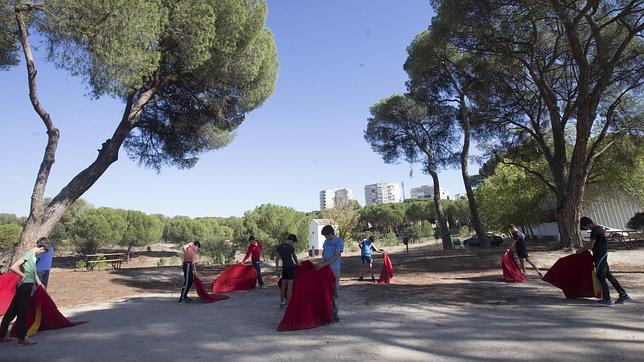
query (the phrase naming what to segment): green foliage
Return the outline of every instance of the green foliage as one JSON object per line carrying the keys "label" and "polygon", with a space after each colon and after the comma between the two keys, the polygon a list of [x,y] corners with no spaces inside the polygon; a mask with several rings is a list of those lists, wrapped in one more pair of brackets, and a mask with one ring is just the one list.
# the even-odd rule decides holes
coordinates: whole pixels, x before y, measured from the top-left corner
{"label": "green foliage", "polygon": [[87,268],[87,264],[85,260],[78,260],[77,262],[76,260],[75,267],[76,269],[85,270]]}
{"label": "green foliage", "polygon": [[621,191],[633,197],[638,198],[644,205],[644,137],[632,135],[616,139],[615,144],[597,158],[591,168],[586,187],[585,196],[585,200],[591,201],[599,196],[616,191]]}
{"label": "green foliage", "polygon": [[477,198],[479,202],[482,219],[488,230],[505,230],[509,224],[524,225],[538,224],[542,222],[545,215],[544,208],[547,193],[543,184],[536,181],[534,177],[529,175],[519,167],[501,164],[496,167],[494,175],[486,179],[476,191]]}
{"label": "green foliage", "polygon": [[469,208],[468,201],[463,199],[457,200],[441,200],[449,226],[451,232],[457,233],[462,226],[466,226],[470,224],[470,212]]}
{"label": "green foliage", "polygon": [[6,1],[6,4],[0,4],[0,70],[6,69],[19,63],[19,53],[17,31],[15,24],[15,15],[12,4],[16,1]]}
{"label": "green foliage", "polygon": [[166,261],[165,258],[162,257],[157,260],[157,267],[162,267],[166,265]]}
{"label": "green foliage", "polygon": [[20,238],[20,235],[22,231],[22,226],[14,224],[0,224],[0,251],[8,250],[16,244],[17,244]]}
{"label": "green foliage", "polygon": [[351,239],[358,226],[360,220],[361,208],[357,201],[351,199],[351,202],[346,203],[346,204],[329,209],[321,210],[320,215],[318,218],[334,220],[340,229],[339,236],[345,240]]}
{"label": "green foliage", "polygon": [[209,257],[213,262],[215,264],[224,264],[232,262],[234,260],[236,249],[235,245],[231,242],[222,238],[215,239],[209,240],[202,242],[202,247],[199,251]]}
{"label": "green foliage", "polygon": [[449,107],[442,106],[435,104],[430,105],[418,103],[408,96],[396,95],[381,100],[370,108],[371,115],[364,133],[365,139],[376,153],[380,154],[386,163],[395,163],[402,160],[412,163],[419,163],[424,166],[426,172],[434,172],[450,162],[452,155],[451,149],[456,142],[457,138],[452,130],[453,125],[443,122],[444,118],[453,116],[453,110]]}
{"label": "green foliage", "polygon": [[[94,264],[93,270],[104,270],[108,269],[109,265],[108,266],[107,262],[99,262]],[[102,254],[100,252],[96,258],[97,261],[100,261],[105,260],[105,256]]]}
{"label": "green foliage", "polygon": [[107,0],[89,0],[80,2],[71,0],[53,0],[45,2],[46,15],[40,18],[40,29],[47,37],[50,56],[58,66],[67,69],[73,74],[83,76],[88,82],[95,97],[107,94],[123,97],[134,90],[141,88],[154,72],[158,70],[162,54],[159,41],[164,30],[167,26],[167,11],[160,0]]}
{"label": "green foliage", "polygon": [[638,212],[628,221],[627,226],[627,227],[632,229],[635,230],[644,230],[644,212]]}
{"label": "green foliage", "polygon": [[404,204],[406,205],[405,216],[407,222],[412,223],[429,220],[435,220],[435,209],[433,205],[433,201],[427,200],[412,200],[410,201],[406,200]]}
{"label": "green foliage", "polygon": [[179,264],[179,260],[176,256],[172,256],[169,261],[169,265],[172,266],[177,265]]}
{"label": "green foliage", "polygon": [[404,224],[405,210],[405,204],[388,203],[386,204],[374,204],[365,206],[362,210],[360,217],[361,223],[364,225],[370,224],[374,228],[384,233],[393,232],[398,230],[400,226]]}
{"label": "green foliage", "polygon": [[124,210],[120,210],[102,207],[104,208],[90,209],[83,213],[74,225],[73,231],[74,241],[78,248],[84,253],[89,254],[93,253],[99,248],[105,245],[120,243],[127,228],[127,222]]}
{"label": "green foliage", "polygon": [[295,243],[296,252],[302,252],[308,249],[308,220],[303,212],[296,211],[292,208],[288,207],[270,204],[263,204],[244,214],[244,224],[247,234],[251,234],[263,241],[263,255],[265,258],[274,259],[276,252],[276,247],[284,241],[289,233],[295,234],[300,242]]}
{"label": "green foliage", "polygon": [[127,227],[119,244],[127,246],[136,246],[138,247],[145,246],[160,240],[163,232],[162,225],[158,218],[149,216],[142,212],[133,210],[127,210],[125,213],[125,218],[127,223]]}
{"label": "green foliage", "polygon": [[198,154],[223,147],[232,141],[234,130],[243,122],[245,113],[257,108],[274,90],[278,66],[274,41],[271,32],[265,28],[266,6],[264,1],[231,0],[177,1],[151,0],[95,0],[80,2],[73,0],[53,0],[45,3],[46,13],[39,22],[41,32],[46,35],[50,56],[57,65],[85,78],[94,96],[110,95],[125,99],[129,95],[155,88],[154,99],[145,106],[134,130],[124,144],[130,157],[146,165],[157,169],[166,164],[184,168],[191,167],[198,161]]}
{"label": "green foliage", "polygon": [[430,222],[426,221],[422,221],[420,224],[416,224],[412,226],[411,230],[413,239],[418,240],[422,238],[433,237],[435,232],[433,226]]}
{"label": "green foliage", "polygon": [[[67,209],[48,237],[53,240],[60,241],[71,239],[73,235],[73,230],[74,224],[79,218],[82,213],[94,207],[85,200],[81,198],[79,198]],[[52,201],[49,197],[44,200],[45,205],[49,205]]]}
{"label": "green foliage", "polygon": [[200,241],[206,239],[208,236],[208,231],[205,225],[202,223],[185,216],[176,216],[167,223],[163,232],[164,239],[171,242],[185,243],[197,240]]}
{"label": "green foliage", "polygon": [[0,213],[0,225],[9,224],[23,225],[24,221],[24,218],[20,218],[18,217],[14,214],[4,213]]}
{"label": "green foliage", "polygon": [[211,217],[203,217],[201,218],[195,218],[194,220],[203,224],[207,231],[206,239],[221,238],[229,240],[233,238],[234,234],[234,230],[230,227],[221,224],[219,218]]}

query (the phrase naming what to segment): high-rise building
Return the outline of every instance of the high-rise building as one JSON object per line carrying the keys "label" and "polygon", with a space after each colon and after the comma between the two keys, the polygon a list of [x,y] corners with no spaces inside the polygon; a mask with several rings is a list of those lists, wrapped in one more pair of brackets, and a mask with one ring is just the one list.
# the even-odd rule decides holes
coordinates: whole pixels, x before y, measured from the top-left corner
{"label": "high-rise building", "polygon": [[320,210],[329,209],[346,204],[350,200],[355,200],[354,195],[352,190],[347,188],[333,188],[331,189],[327,189],[320,191]]}
{"label": "high-rise building", "polygon": [[335,196],[334,203],[336,207],[345,205],[351,200],[355,200],[354,195],[352,189],[348,189],[344,188],[346,189],[339,189],[335,191]]}
{"label": "high-rise building", "polygon": [[366,205],[374,204],[391,203],[396,203],[401,202],[401,189],[400,184],[396,183],[388,183],[382,182],[365,186],[365,199]]}
{"label": "high-rise building", "polygon": [[333,208],[335,205],[335,193],[337,189],[333,188],[334,189],[327,189],[320,191],[320,210],[329,209]]}
{"label": "high-rise building", "polygon": [[[411,188],[410,192],[412,199],[433,199],[434,193],[434,187],[427,185],[423,185],[415,188]],[[440,187],[440,199],[449,199],[449,192],[446,188]]]}

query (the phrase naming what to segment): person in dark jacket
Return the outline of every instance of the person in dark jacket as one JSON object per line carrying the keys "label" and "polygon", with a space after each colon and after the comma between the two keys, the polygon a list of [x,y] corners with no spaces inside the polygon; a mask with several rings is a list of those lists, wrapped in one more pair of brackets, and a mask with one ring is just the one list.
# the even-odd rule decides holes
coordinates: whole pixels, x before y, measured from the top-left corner
{"label": "person in dark jacket", "polygon": [[581,228],[591,229],[589,244],[584,248],[580,248],[577,253],[587,250],[592,250],[594,264],[596,268],[597,278],[601,287],[602,293],[602,299],[597,302],[599,305],[609,306],[613,305],[610,295],[610,291],[607,283],[607,279],[619,294],[618,298],[614,304],[622,304],[631,298],[617,280],[610,270],[607,258],[608,254],[607,241],[604,228],[600,225],[596,224],[588,217],[582,217],[580,221]]}

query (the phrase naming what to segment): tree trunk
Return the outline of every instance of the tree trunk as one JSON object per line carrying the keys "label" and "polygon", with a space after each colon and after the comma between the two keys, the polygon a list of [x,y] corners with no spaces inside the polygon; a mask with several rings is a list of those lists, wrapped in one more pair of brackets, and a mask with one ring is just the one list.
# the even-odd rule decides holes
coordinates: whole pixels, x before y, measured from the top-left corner
{"label": "tree trunk", "polygon": [[461,116],[462,120],[461,125],[463,129],[464,136],[464,140],[461,155],[461,170],[469,207],[470,211],[471,223],[474,227],[477,236],[480,241],[482,248],[489,248],[490,244],[486,236],[485,230],[481,222],[474,194],[470,182],[468,168],[468,162],[470,142],[470,129],[469,116],[463,105],[461,105]]}
{"label": "tree trunk", "polygon": [[9,265],[34,245],[38,238],[48,236],[68,208],[102,176],[109,166],[117,160],[120,148],[126,137],[130,133],[148,101],[153,97],[159,85],[158,79],[154,79],[154,84],[148,89],[143,89],[129,95],[126,104],[121,121],[110,139],[104,142],[95,161],[89,166],[78,174],[55,196],[50,204],[44,210],[43,199],[46,185],[55,157],[56,148],[59,138],[59,131],[55,128],[49,115],[42,106],[38,98],[36,90],[36,66],[31,51],[26,27],[22,17],[22,10],[16,10],[16,18],[22,46],[27,66],[31,104],[47,128],[48,141],[32,194],[30,211],[18,244],[14,249]]}
{"label": "tree trunk", "polygon": [[440,185],[438,175],[430,165],[429,172],[433,180],[434,194],[434,203],[437,216],[438,224],[440,230],[443,247],[443,250],[448,250],[453,249],[451,238],[443,210],[440,201]]}

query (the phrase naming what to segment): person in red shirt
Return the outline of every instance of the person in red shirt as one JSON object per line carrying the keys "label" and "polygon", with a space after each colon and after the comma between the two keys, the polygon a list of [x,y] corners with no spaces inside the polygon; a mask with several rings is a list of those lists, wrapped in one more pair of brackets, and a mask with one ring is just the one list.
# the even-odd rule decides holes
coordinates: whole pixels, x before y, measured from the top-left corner
{"label": "person in red shirt", "polygon": [[252,263],[256,270],[257,274],[257,281],[261,289],[265,287],[262,277],[261,273],[260,258],[262,245],[260,240],[255,239],[255,237],[251,235],[249,239],[250,244],[249,245],[245,256],[241,262],[243,265],[250,256]]}
{"label": "person in red shirt", "polygon": [[179,303],[188,303],[192,301],[187,295],[192,285],[193,279],[193,275],[196,275],[196,266],[195,264],[196,254],[198,250],[201,246],[199,241],[194,241],[182,246],[183,256],[183,262],[182,266],[184,277],[184,284],[182,288]]}

